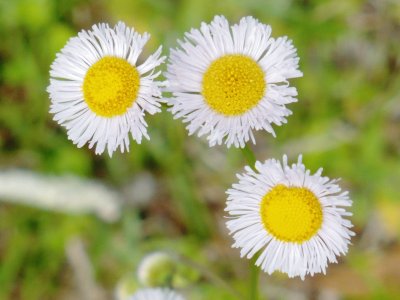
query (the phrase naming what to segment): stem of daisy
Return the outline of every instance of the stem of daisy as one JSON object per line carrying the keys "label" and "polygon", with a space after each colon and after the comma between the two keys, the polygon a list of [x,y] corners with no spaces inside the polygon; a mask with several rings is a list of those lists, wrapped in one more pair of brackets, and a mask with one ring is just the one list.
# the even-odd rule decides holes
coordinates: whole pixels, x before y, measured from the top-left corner
{"label": "stem of daisy", "polygon": [[257,255],[254,255],[250,261],[250,268],[249,297],[250,300],[257,300],[259,299],[258,290],[260,268],[256,266]]}
{"label": "stem of daisy", "polygon": [[[256,261],[258,256],[256,253],[252,258],[249,263],[250,264],[249,269],[250,267],[249,290],[249,299],[252,300],[258,300],[259,298],[258,289],[260,268],[256,266]],[[241,148],[243,154],[247,162],[252,169],[255,170],[255,168],[256,158],[254,153],[248,144],[246,144],[244,148]]]}
{"label": "stem of daisy", "polygon": [[255,169],[255,166],[256,158],[254,153],[248,144],[246,144],[244,148],[241,148],[243,154],[247,162],[252,169]]}

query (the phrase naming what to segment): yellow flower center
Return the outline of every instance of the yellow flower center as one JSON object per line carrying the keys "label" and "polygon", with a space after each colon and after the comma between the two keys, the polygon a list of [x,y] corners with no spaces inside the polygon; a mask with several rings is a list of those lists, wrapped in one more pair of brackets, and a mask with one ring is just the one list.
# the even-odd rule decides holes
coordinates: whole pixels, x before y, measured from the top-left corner
{"label": "yellow flower center", "polygon": [[288,187],[280,184],[271,189],[263,198],[261,204],[261,210],[260,210],[262,221],[267,231],[279,240],[287,242],[301,243],[308,240],[315,235],[321,226],[323,217],[321,204],[313,192],[306,188],[302,187]]}
{"label": "yellow flower center", "polygon": [[211,63],[204,75],[202,85],[202,94],[207,104],[216,112],[229,116],[240,115],[251,109],[261,100],[264,95],[266,87],[265,75],[258,63],[251,58],[243,55],[226,55],[217,59]]}
{"label": "yellow flower center", "polygon": [[107,56],[102,58],[91,66],[86,73],[83,84],[83,89],[84,99],[90,109],[99,116],[107,117],[111,117],[124,114],[137,98],[140,84],[140,77],[136,68],[130,64],[124,59],[116,57]]}

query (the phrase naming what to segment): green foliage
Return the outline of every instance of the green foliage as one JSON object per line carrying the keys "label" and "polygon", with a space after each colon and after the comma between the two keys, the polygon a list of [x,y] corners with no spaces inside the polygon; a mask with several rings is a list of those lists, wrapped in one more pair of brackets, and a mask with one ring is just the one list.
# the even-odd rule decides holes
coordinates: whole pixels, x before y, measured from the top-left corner
{"label": "green foliage", "polygon": [[[78,149],[67,139],[65,131],[57,126],[48,112],[49,100],[46,90],[49,79],[49,68],[57,53],[71,36],[97,22],[122,20],[139,30],[151,32],[152,38],[146,49],[151,52],[163,43],[165,55],[183,32],[211,19],[215,14],[224,14],[233,22],[245,15],[253,15],[273,27],[273,36],[288,35],[298,49],[303,77],[292,82],[299,91],[299,102],[290,106],[293,111],[286,126],[276,128],[277,139],[264,132],[257,134],[256,154],[258,160],[281,156],[286,151],[291,159],[304,152],[304,162],[314,171],[322,165],[327,176],[342,178],[341,184],[348,189],[354,202],[353,213],[357,234],[362,233],[371,216],[384,203],[391,203],[395,209],[400,209],[399,195],[400,169],[400,100],[400,41],[398,37],[400,5],[395,1],[330,0],[326,1],[196,0],[118,0],[114,1],[16,0],[0,2],[0,169],[18,167],[51,174],[70,174],[99,179],[118,189],[129,183],[132,177],[144,170],[149,170],[163,187],[149,207],[125,207],[121,219],[115,224],[106,224],[92,216],[67,216],[9,204],[0,204],[0,299],[58,299],[71,283],[64,249],[71,238],[78,236],[84,241],[99,285],[111,291],[122,277],[134,272],[140,259],[149,251],[168,249],[183,254],[226,279],[232,280],[235,288],[242,292],[247,273],[243,269],[247,262],[239,259],[238,251],[229,252],[230,241],[223,230],[225,190],[246,162],[237,149],[208,149],[201,139],[189,137],[180,121],[173,120],[168,112],[147,118],[151,140],[138,145],[133,143],[128,154],[115,153],[114,157],[96,156],[89,148]],[[361,247],[355,246],[344,270],[355,271],[370,288],[356,296],[343,290],[342,294],[350,299],[394,299],[400,296],[399,286],[387,285],[381,275],[360,276],[370,271]],[[231,299],[231,294],[200,272],[200,279],[187,289],[193,299]],[[217,170],[205,165],[204,160],[211,159],[211,150],[226,159],[225,167]],[[400,232],[399,222],[394,229],[397,245]],[[277,277],[273,281],[278,284],[284,282]]]}

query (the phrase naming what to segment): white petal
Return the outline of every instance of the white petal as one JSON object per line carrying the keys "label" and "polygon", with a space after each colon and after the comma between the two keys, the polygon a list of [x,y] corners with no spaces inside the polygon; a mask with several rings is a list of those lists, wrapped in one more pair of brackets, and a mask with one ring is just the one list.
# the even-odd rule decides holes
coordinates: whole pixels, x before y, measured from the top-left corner
{"label": "white petal", "polygon": [[[226,224],[234,240],[233,248],[241,248],[241,257],[250,258],[259,253],[256,263],[261,269],[270,274],[276,271],[287,273],[289,277],[298,276],[303,279],[307,275],[312,275],[316,273],[325,273],[328,263],[336,263],[338,256],[346,254],[351,237],[355,234],[350,230],[352,223],[344,218],[350,214],[343,208],[352,205],[347,192],[342,192],[336,181],[321,176],[322,168],[312,175],[305,167],[300,154],[297,164],[289,166],[285,155],[282,163],[274,159],[270,159],[262,163],[257,161],[255,165],[257,172],[246,166],[244,174],[238,174],[239,182],[232,185],[232,188],[227,191],[228,197],[225,210],[229,215]],[[277,184],[309,188],[316,196],[321,204],[323,219],[321,227],[313,237],[302,243],[293,243],[279,240],[265,229],[260,214],[260,204],[263,197]]]}
{"label": "white petal", "polygon": [[[185,35],[184,41],[178,41],[179,47],[171,50],[168,67],[165,75],[169,84],[166,89],[174,95],[166,101],[172,107],[168,110],[173,113],[175,118],[182,118],[190,135],[196,133],[199,137],[206,136],[210,146],[225,144],[229,147],[244,147],[248,141],[255,143],[253,131],[264,130],[275,136],[272,125],[281,125],[286,123],[286,117],[292,113],[285,105],[296,101],[297,91],[288,85],[288,79],[303,75],[298,69],[298,59],[296,51],[291,42],[286,37],[275,39],[271,38],[271,27],[260,23],[256,19],[249,17],[242,18],[239,23],[231,26],[223,16],[216,16],[210,24],[202,23],[200,29],[193,29]],[[205,101],[202,95],[202,81],[204,74],[211,63],[216,59],[227,54],[240,54],[248,56],[258,63],[264,72],[267,85],[265,94],[256,106],[241,115],[229,116],[214,111]]]}
{"label": "white petal", "polygon": [[[95,147],[96,154],[100,154],[107,150],[110,156],[120,147],[120,152],[129,151],[129,134],[139,144],[143,137],[149,138],[146,129],[147,125],[144,118],[145,113],[153,114],[161,111],[161,89],[162,83],[154,80],[160,73],[153,70],[165,61],[165,57],[161,57],[161,47],[153,54],[149,56],[143,64],[136,66],[137,60],[150,36],[146,33],[141,35],[132,28],[128,27],[120,21],[114,28],[110,28],[108,24],[102,24],[94,25],[90,31],[81,31],[77,37],[71,38],[57,56],[51,67],[50,74],[50,84],[47,89],[51,99],[51,107],[50,111],[54,116],[54,120],[67,129],[69,139],[80,148],[87,143],[90,148]],[[112,117],[103,117],[95,114],[87,105],[84,99],[82,87],[87,70],[96,62],[104,56],[112,56],[122,58],[137,68],[140,75],[140,86],[137,98],[124,114]]]}

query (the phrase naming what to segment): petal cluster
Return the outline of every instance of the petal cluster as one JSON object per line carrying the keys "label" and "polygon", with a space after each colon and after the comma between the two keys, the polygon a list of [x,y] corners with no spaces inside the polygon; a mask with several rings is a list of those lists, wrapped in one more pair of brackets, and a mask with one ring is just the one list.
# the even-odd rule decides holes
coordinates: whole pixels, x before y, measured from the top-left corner
{"label": "petal cluster", "polygon": [[[179,47],[171,50],[166,75],[168,82],[167,90],[174,95],[166,101],[171,106],[170,110],[176,118],[182,118],[187,125],[187,129],[190,135],[196,133],[200,136],[206,136],[210,146],[224,143],[228,146],[242,147],[250,140],[255,143],[253,130],[265,130],[275,135],[272,125],[281,125],[292,112],[285,105],[296,101],[297,92],[295,88],[289,86],[288,79],[302,76],[302,72],[298,70],[299,59],[292,43],[287,37],[272,38],[270,26],[261,23],[252,17],[243,17],[238,24],[230,25],[224,16],[216,16],[210,24],[202,23],[200,29],[194,29],[186,33],[183,41],[178,41]],[[211,63],[224,56],[233,54],[246,56],[254,60],[263,69],[266,86],[264,95],[256,106],[240,115],[228,116],[213,110],[206,102],[202,93],[203,78]]]}
{"label": "petal cluster", "polygon": [[[60,52],[51,66],[50,75],[50,84],[47,90],[50,94],[51,102],[50,112],[54,115],[54,120],[67,129],[68,138],[79,147],[88,144],[90,148],[95,147],[96,154],[100,154],[106,150],[110,155],[119,148],[123,152],[129,149],[129,133],[136,142],[140,143],[143,137],[149,139],[146,128],[147,124],[144,119],[145,113],[153,114],[160,111],[161,101],[160,82],[154,81],[161,72],[155,72],[155,68],[161,64],[165,58],[161,56],[161,47],[153,54],[148,57],[143,63],[139,64],[138,59],[145,45],[151,36],[145,32],[142,36],[132,28],[127,27],[124,23],[120,22],[113,28],[103,23],[94,26],[88,31],[82,30],[77,37],[71,38]],[[82,87],[85,76],[91,66],[104,57],[115,57],[123,59],[136,68],[140,77],[140,85],[137,97],[125,113],[110,117],[101,116],[92,111],[85,101]]]}
{"label": "petal cluster", "polygon": [[142,289],[135,293],[130,299],[131,300],[184,300],[184,298],[173,290],[162,288],[145,288],[147,289]]}
{"label": "petal cluster", "polygon": [[[303,280],[306,275],[312,275],[316,273],[325,273],[328,263],[336,263],[338,256],[343,255],[347,252],[350,239],[354,234],[350,229],[353,224],[345,217],[352,216],[345,208],[351,206],[352,202],[348,196],[348,192],[343,192],[337,183],[338,180],[331,180],[327,177],[322,176],[322,168],[313,174],[305,168],[300,155],[296,164],[288,165],[286,155],[281,162],[274,159],[267,160],[263,163],[257,162],[255,166],[256,171],[247,166],[244,174],[238,174],[239,183],[232,184],[232,188],[227,191],[228,197],[226,209],[229,215],[227,226],[234,240],[233,247],[241,249],[241,256],[250,258],[259,253],[256,265],[269,274],[278,271],[286,273],[291,277],[300,276]],[[318,199],[322,207],[323,217],[320,229],[308,240],[301,243],[288,242],[280,240],[265,229],[260,212],[260,205],[263,197],[273,188],[278,185],[282,185],[290,187],[304,187],[310,190]]]}

